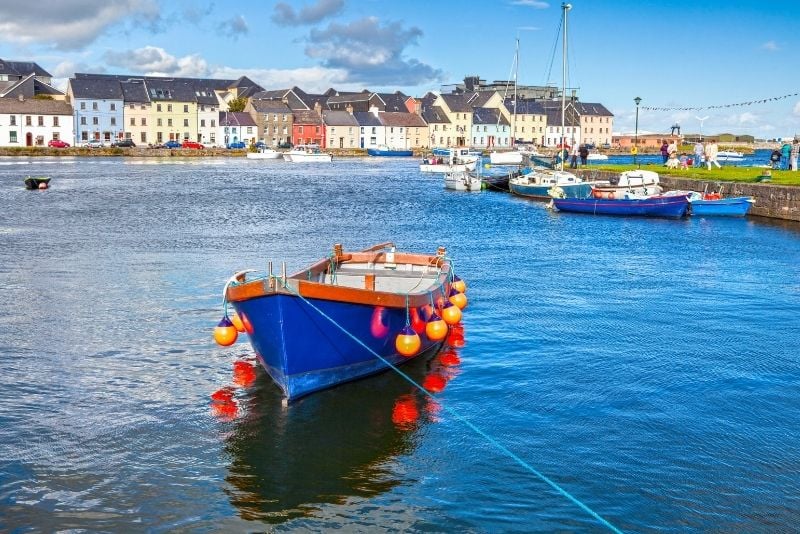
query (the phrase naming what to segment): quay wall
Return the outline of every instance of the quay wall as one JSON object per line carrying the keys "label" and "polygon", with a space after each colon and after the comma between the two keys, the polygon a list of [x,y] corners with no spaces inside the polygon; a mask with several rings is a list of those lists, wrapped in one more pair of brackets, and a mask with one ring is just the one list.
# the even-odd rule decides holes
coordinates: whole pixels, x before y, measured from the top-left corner
{"label": "quay wall", "polygon": [[[666,190],[685,190],[704,191],[708,184],[708,191],[719,191],[721,186],[724,196],[750,196],[756,199],[749,213],[751,215],[800,222],[800,187],[775,185],[770,183],[749,183],[706,180],[698,180],[659,174],[660,182]],[[607,180],[618,173],[594,170],[578,170],[578,174],[588,180]]]}

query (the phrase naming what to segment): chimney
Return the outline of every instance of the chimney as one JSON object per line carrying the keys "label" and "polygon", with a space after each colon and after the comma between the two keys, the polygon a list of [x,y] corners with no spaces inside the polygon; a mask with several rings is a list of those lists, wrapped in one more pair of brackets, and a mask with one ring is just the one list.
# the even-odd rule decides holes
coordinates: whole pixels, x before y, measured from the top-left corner
{"label": "chimney", "polygon": [[353,113],[353,106],[350,104],[349,103],[346,107],[346,111],[350,114],[352,115]]}
{"label": "chimney", "polygon": [[314,111],[318,113],[321,113],[321,105],[319,101],[316,101],[314,105]]}
{"label": "chimney", "polygon": [[21,102],[25,101],[24,100],[24,96],[23,94],[19,94],[18,96],[18,100]]}

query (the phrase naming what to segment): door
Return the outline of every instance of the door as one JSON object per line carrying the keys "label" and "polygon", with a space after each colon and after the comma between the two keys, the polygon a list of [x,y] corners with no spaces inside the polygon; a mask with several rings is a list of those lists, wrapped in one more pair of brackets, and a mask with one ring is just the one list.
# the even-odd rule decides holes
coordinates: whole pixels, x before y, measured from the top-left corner
{"label": "door", "polygon": [[28,132],[27,134],[26,132],[26,146],[31,147],[29,146],[33,146],[33,138],[32,133]]}

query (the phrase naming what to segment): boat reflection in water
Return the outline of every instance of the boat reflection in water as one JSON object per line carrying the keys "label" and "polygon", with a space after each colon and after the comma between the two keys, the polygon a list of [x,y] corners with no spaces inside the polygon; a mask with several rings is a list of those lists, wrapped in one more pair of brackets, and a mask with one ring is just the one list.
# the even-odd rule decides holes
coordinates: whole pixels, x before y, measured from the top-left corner
{"label": "boat reflection in water", "polygon": [[[233,427],[226,439],[225,449],[231,458],[226,480],[230,485],[230,499],[244,520],[275,524],[319,515],[328,504],[343,505],[354,498],[370,498],[389,491],[406,481],[394,470],[394,459],[415,451],[423,427],[438,420],[440,401],[429,397],[393,371],[315,394],[287,406],[280,392],[262,370],[239,403],[238,415],[230,423]],[[402,371],[436,396],[458,372],[459,358],[453,347],[446,347],[434,358],[414,360],[403,366]],[[457,324],[450,336],[463,347],[463,333]]]}

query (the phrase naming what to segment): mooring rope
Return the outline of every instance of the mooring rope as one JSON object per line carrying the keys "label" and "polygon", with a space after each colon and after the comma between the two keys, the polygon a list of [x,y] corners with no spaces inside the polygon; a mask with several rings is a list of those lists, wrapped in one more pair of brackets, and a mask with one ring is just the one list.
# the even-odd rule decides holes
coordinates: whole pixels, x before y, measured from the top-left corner
{"label": "mooring rope", "polygon": [[[440,406],[457,419],[526,469],[599,522],[613,532],[621,534],[620,530],[558,484],[526,462],[511,450],[462,416],[455,410],[446,405]],[[288,285],[287,281],[279,277],[271,276],[278,280],[285,289],[298,297],[323,317],[401,376],[405,380],[431,399],[435,400],[434,395],[428,391],[396,366],[387,360],[342,326],[335,320]],[[408,310],[408,295],[406,295],[406,307]]]}

